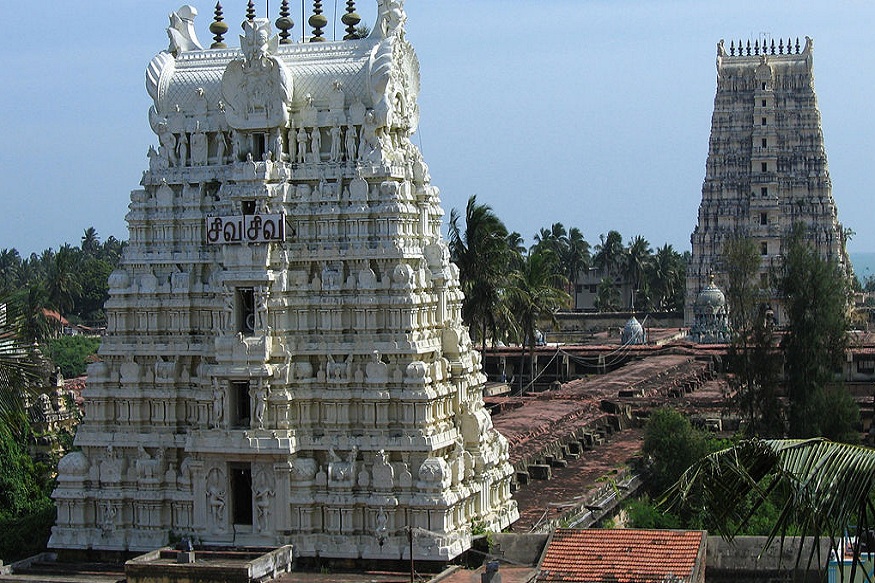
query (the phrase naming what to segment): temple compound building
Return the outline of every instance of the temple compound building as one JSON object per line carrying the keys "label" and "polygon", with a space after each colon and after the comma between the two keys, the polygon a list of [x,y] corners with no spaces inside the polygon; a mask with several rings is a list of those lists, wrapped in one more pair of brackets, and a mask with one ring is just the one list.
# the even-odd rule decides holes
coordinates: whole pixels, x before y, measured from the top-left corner
{"label": "temple compound building", "polygon": [[148,550],[185,535],[203,544],[262,548],[292,543],[299,557],[396,559],[408,556],[408,532],[416,560],[449,560],[470,547],[473,528],[500,530],[517,519],[506,440],[495,431],[483,404],[481,362],[462,323],[458,273],[440,233],[443,211],[420,151],[410,140],[418,124],[419,64],[405,33],[404,0],[379,0],[377,22],[368,38],[357,38],[354,2],[347,2],[347,41],[324,42],[321,3],[315,1],[312,42],[291,42],[288,4],[283,2],[276,37],[268,20],[256,17],[251,1],[238,48],[225,48],[223,10],[217,6],[212,47],[203,50],[194,31],[195,10],[189,5],[170,15],[170,48],[152,59],[145,76],[153,104],[148,116],[159,146],[149,148],[149,166],[129,205],[130,244],[109,282],[108,332],[100,351],[101,362],[90,365],[85,418],[75,442],[82,449],[61,459],[55,493],[58,515],[49,546],[58,549]]}
{"label": "temple compound building", "polygon": [[[803,48],[797,40],[746,43],[732,41],[727,51],[723,40],[717,45],[717,85],[706,170],[697,225],[691,237],[692,258],[687,270],[685,321],[688,326],[693,323],[697,294],[709,284],[709,274],[713,269],[720,283],[724,269],[721,260],[721,250],[725,241],[736,235],[756,240],[762,259],[759,275],[761,285],[768,290],[770,269],[780,267],[786,238],[796,222],[805,224],[805,237],[821,255],[848,265],[842,225],[838,222],[814,86],[812,39],[806,38]],[[785,315],[776,290],[765,291],[763,300],[774,312],[778,325],[784,325]]]}
{"label": "temple compound building", "polygon": [[724,294],[714,282],[714,276],[712,272],[709,284],[699,293],[693,306],[694,320],[690,328],[689,339],[694,342],[704,344],[723,344],[731,342],[731,331],[727,301]]}

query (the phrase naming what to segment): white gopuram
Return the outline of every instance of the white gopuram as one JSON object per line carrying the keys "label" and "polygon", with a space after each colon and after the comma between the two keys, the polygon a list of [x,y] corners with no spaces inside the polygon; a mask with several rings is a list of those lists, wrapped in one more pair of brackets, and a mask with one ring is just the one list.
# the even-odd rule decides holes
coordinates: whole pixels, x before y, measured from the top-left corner
{"label": "white gopuram", "polygon": [[517,519],[506,440],[494,430],[482,400],[484,374],[460,316],[462,293],[440,229],[443,212],[419,150],[409,141],[418,124],[419,66],[405,34],[403,0],[379,0],[378,21],[370,37],[334,42],[291,43],[272,35],[270,22],[250,15],[244,23],[240,49],[201,47],[193,31],[194,8],[186,6],[171,15],[171,47],[154,57],[147,70],[147,89],[155,104],[148,113],[159,146],[149,148],[149,169],[130,198],[130,244],[109,283],[108,332],[100,351],[101,362],[89,366],[85,417],[75,441],[80,450],[61,459],[54,498],[59,512],[49,546],[58,549],[150,550],[186,535],[203,544],[268,547],[292,543],[298,556],[391,559],[408,556],[408,532],[413,531],[414,559],[449,560],[469,548],[473,529],[501,530]]}

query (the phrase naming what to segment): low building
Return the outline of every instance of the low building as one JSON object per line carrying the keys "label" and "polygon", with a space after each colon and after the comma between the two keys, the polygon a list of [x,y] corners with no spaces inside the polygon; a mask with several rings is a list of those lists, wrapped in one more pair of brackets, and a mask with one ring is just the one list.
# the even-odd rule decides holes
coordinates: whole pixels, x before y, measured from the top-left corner
{"label": "low building", "polygon": [[628,529],[605,530],[597,529],[557,529],[547,544],[537,578],[537,582],[588,583],[606,582],[625,583],[704,582],[707,535],[705,531],[640,530]]}

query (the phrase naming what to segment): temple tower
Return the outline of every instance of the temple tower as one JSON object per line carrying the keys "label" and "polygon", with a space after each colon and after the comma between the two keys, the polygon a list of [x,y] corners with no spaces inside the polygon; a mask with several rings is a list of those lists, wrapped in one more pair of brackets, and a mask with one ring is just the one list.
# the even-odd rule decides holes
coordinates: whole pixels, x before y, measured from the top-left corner
{"label": "temple tower", "polygon": [[[697,225],[691,237],[692,255],[687,274],[685,320],[688,326],[693,323],[693,309],[699,292],[709,284],[709,274],[714,271],[719,282],[724,268],[721,261],[721,250],[725,240],[738,235],[757,241],[761,253],[760,284],[768,288],[770,269],[779,267],[786,238],[795,222],[806,224],[806,236],[823,257],[835,259],[847,265],[844,234],[833,199],[819,112],[814,88],[812,39],[806,38],[803,48],[797,40],[746,43],[732,41],[728,52],[722,39],[717,48],[717,86],[706,170]],[[763,299],[774,311],[778,326],[786,324],[783,307],[776,291],[770,290]]]}
{"label": "temple tower", "polygon": [[[225,47],[222,7],[217,6],[212,49],[202,49],[193,30],[196,11],[187,5],[171,16],[170,47],[153,58],[146,72],[146,87],[154,102],[148,117],[158,140],[127,214],[131,240],[118,270],[111,275],[107,334],[100,351],[101,361],[89,367],[85,422],[78,428],[77,451],[61,459],[55,497],[59,513],[49,546],[70,549],[147,550],[166,544],[172,536],[189,536],[204,544],[266,547],[292,543],[302,557],[395,559],[409,556],[407,533],[413,531],[414,559],[450,560],[470,547],[473,526],[499,531],[517,519],[506,440],[494,430],[483,404],[481,363],[462,324],[458,273],[440,233],[443,211],[420,151],[410,140],[418,124],[419,64],[404,31],[403,0],[379,0],[377,21],[371,36],[326,43],[316,29],[310,42],[290,42],[288,9],[276,23],[284,34],[274,37],[268,20],[246,15],[240,49]],[[314,29],[326,26],[319,12],[309,19]]]}

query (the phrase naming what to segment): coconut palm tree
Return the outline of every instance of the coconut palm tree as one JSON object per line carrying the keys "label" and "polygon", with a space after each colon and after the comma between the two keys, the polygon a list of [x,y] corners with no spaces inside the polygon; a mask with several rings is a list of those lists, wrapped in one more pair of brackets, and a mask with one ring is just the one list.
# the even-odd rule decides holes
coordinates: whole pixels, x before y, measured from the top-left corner
{"label": "coconut palm tree", "polygon": [[647,276],[655,306],[658,310],[665,310],[676,309],[675,300],[684,284],[684,276],[685,272],[680,254],[676,252],[670,243],[657,248],[650,263]]}
{"label": "coconut palm tree", "polygon": [[523,238],[520,233],[515,231],[508,234],[506,239],[508,250],[510,254],[510,266],[509,264],[510,270],[519,269],[522,264],[523,259],[527,251]]}
{"label": "coconut palm tree", "polygon": [[18,251],[14,248],[10,249],[3,248],[0,252],[0,289],[7,291],[11,291],[15,289],[19,286],[19,280],[21,264],[21,258]]}
{"label": "coconut palm tree", "polygon": [[[522,371],[527,348],[532,356],[534,354],[535,335],[538,322],[544,319],[555,320],[555,312],[569,302],[570,298],[561,285],[557,286],[555,271],[556,256],[549,250],[534,247],[525,258],[521,269],[511,274],[506,292],[509,310],[514,316],[517,329],[523,345],[520,370]],[[534,380],[534,357],[530,356],[530,378]],[[522,390],[522,378],[520,384]]]}
{"label": "coconut palm tree", "polygon": [[73,309],[74,299],[81,291],[81,285],[78,279],[78,251],[66,244],[55,255],[49,267],[46,284],[48,295],[49,304],[54,307],[63,315]]}
{"label": "coconut palm tree", "polygon": [[550,229],[541,228],[538,233],[534,236],[535,247],[542,248],[546,248],[552,251],[557,257],[561,257],[562,250],[566,243],[567,237],[567,231],[562,223],[558,222],[552,224]]}
{"label": "coconut palm tree", "polygon": [[99,236],[95,228],[92,226],[85,229],[81,242],[80,247],[83,252],[89,255],[95,255],[101,248]]}
{"label": "coconut palm tree", "polygon": [[622,240],[622,236],[618,231],[612,230],[605,236],[604,234],[600,235],[600,243],[596,245],[593,260],[594,266],[600,270],[605,275],[617,275],[620,271],[624,263],[625,255],[625,251]]}
{"label": "coconut palm tree", "polygon": [[21,392],[30,390],[40,375],[32,345],[21,337],[23,319],[19,305],[7,297],[0,299],[0,424],[16,433],[21,429],[24,418]]}
{"label": "coconut palm tree", "polygon": [[451,210],[449,230],[449,246],[452,259],[459,269],[461,286],[465,296],[463,307],[463,318],[479,338],[485,349],[487,330],[495,328],[496,314],[501,297],[503,282],[509,271],[508,233],[506,227],[488,205],[478,204],[474,195],[468,199],[462,226],[462,218],[456,209]]}
{"label": "coconut palm tree", "polygon": [[633,304],[634,306],[634,294],[638,291],[643,289],[645,280],[644,276],[649,266],[652,259],[652,253],[649,242],[642,236],[638,235],[630,243],[627,249],[624,257],[625,261],[624,269],[626,278],[632,283]]}
{"label": "coconut palm tree", "polygon": [[[686,505],[703,509],[713,521],[718,531],[724,538],[731,539],[745,522],[753,516],[767,498],[780,500],[780,513],[767,540],[767,546],[777,538],[782,539],[792,529],[819,542],[822,535],[827,537],[833,550],[837,550],[848,527],[855,524],[859,532],[865,532],[873,526],[870,522],[875,511],[872,500],[875,483],[875,449],[833,442],[820,438],[804,440],[745,440],[732,447],[706,456],[689,468],[663,498],[662,504],[669,506]],[[859,554],[855,553],[855,561],[859,560]]]}
{"label": "coconut palm tree", "polygon": [[567,242],[563,254],[560,258],[561,263],[565,270],[565,276],[569,284],[569,292],[574,299],[574,308],[576,308],[576,288],[579,277],[581,271],[589,268],[591,262],[590,247],[579,228],[573,227],[568,230]]}

